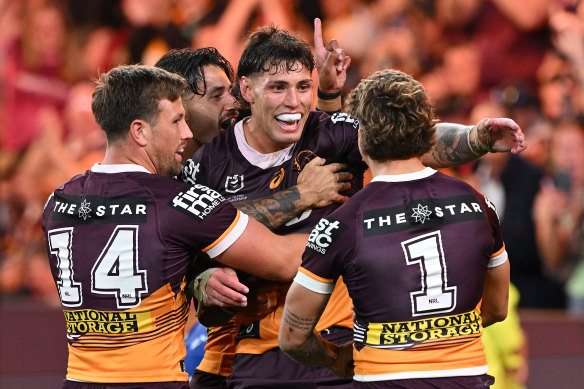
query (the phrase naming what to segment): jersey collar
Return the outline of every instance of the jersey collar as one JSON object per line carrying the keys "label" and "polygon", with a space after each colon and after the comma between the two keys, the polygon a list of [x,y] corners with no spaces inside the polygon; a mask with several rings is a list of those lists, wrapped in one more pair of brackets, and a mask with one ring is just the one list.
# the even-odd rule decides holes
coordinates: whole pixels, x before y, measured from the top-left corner
{"label": "jersey collar", "polygon": [[134,164],[106,164],[96,163],[91,169],[92,172],[103,173],[113,173],[136,172],[142,172],[151,174],[147,169],[140,165]]}
{"label": "jersey collar", "polygon": [[416,180],[426,178],[436,173],[436,170],[429,167],[427,167],[419,171],[411,173],[400,174],[390,175],[380,175],[373,178],[370,182],[402,182]]}

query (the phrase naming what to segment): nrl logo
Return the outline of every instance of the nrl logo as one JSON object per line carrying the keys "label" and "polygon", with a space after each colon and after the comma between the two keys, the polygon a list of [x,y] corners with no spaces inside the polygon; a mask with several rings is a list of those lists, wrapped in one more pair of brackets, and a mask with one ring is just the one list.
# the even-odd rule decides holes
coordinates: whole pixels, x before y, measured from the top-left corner
{"label": "nrl logo", "polygon": [[244,174],[240,175],[227,176],[225,183],[225,191],[229,193],[235,193],[244,188]]}

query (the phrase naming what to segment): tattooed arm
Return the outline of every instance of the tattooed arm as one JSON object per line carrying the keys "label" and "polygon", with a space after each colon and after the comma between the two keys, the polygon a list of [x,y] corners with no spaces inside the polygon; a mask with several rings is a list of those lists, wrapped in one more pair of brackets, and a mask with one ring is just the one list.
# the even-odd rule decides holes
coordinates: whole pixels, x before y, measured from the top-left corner
{"label": "tattooed arm", "polygon": [[301,212],[310,209],[324,207],[336,202],[341,203],[345,202],[348,198],[338,193],[350,189],[349,181],[353,176],[348,172],[340,170],[347,168],[344,164],[334,163],[326,165],[324,159],[316,157],[306,165],[298,177],[297,185],[274,194],[270,196],[258,199],[234,202],[234,206],[272,230],[276,229],[295,217]]}
{"label": "tattooed arm", "polygon": [[436,143],[432,149],[421,158],[426,166],[437,168],[457,166],[474,161],[488,152],[508,152],[517,153],[523,151],[527,146],[524,136],[520,128],[513,120],[505,118],[498,118],[494,119],[484,119],[474,126],[467,126],[449,123],[440,123],[436,125]]}
{"label": "tattooed arm", "polygon": [[279,332],[279,345],[281,349],[294,359],[302,364],[322,366],[327,368],[340,377],[352,377],[353,371],[352,342],[341,345],[337,345],[325,340],[315,331],[315,327],[331,295],[317,293],[307,289],[297,283],[293,282],[288,292]]}

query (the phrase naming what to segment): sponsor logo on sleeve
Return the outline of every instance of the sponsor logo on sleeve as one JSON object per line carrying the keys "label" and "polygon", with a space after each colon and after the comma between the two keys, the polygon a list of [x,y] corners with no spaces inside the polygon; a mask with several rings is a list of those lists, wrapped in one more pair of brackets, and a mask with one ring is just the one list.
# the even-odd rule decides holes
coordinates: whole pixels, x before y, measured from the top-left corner
{"label": "sponsor logo on sleeve", "polygon": [[497,219],[500,223],[500,221],[496,208],[494,204],[490,199],[485,196],[484,197],[484,201],[488,208],[492,209],[496,216],[497,216]]}
{"label": "sponsor logo on sleeve", "polygon": [[354,129],[359,129],[359,123],[357,119],[345,113],[339,112],[335,113],[331,116],[331,121],[335,124],[342,122],[352,125]]}
{"label": "sponsor logo on sleeve", "polygon": [[221,194],[203,185],[196,184],[196,185],[190,187],[185,191],[179,193],[167,204],[187,215],[199,222],[203,221],[211,212],[225,200]]}
{"label": "sponsor logo on sleeve", "polygon": [[311,232],[306,247],[307,247],[321,254],[325,254],[333,242],[341,235],[343,231],[347,229],[346,225],[337,220],[322,218]]}
{"label": "sponsor logo on sleeve", "polygon": [[181,175],[181,180],[190,184],[193,185],[196,183],[197,174],[200,172],[200,163],[193,160],[194,159],[189,159],[186,163],[182,170]]}

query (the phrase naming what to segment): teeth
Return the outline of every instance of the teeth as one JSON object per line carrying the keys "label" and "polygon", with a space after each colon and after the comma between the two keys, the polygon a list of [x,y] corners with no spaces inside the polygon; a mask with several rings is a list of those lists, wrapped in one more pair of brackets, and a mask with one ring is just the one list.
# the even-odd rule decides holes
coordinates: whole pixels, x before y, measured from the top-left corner
{"label": "teeth", "polygon": [[221,127],[225,129],[231,125],[235,122],[235,119],[233,118],[226,120],[221,124]]}
{"label": "teeth", "polygon": [[286,122],[296,122],[300,120],[301,116],[300,112],[295,114],[283,114],[276,116],[276,119]]}

